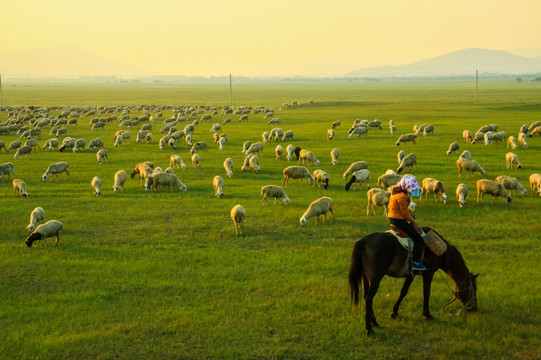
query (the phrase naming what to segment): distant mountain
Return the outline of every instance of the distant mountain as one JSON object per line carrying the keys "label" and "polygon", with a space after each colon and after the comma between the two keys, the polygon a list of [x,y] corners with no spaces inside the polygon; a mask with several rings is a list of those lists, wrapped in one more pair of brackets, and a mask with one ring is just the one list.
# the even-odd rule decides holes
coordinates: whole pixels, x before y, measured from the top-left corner
{"label": "distant mountain", "polygon": [[71,77],[94,76],[117,76],[121,77],[144,76],[150,75],[149,71],[144,69],[111,60],[97,56],[74,46],[59,46],[50,48],[37,48],[26,50],[0,53],[0,70],[2,76],[11,77]]}
{"label": "distant mountain", "polygon": [[509,74],[528,73],[534,73],[541,72],[541,58],[529,58],[511,54],[506,51],[471,48],[456,51],[432,58],[400,66],[384,66],[361,69],[349,72],[344,75],[349,77],[364,76],[439,76],[473,74],[477,69],[481,73],[505,73]]}

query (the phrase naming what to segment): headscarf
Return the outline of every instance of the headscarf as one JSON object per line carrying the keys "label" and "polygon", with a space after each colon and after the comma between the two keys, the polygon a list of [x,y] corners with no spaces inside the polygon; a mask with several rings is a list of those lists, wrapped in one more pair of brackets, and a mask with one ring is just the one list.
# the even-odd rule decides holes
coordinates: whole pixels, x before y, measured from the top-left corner
{"label": "headscarf", "polygon": [[398,184],[402,189],[408,193],[412,194],[413,196],[418,197],[419,195],[419,191],[420,187],[417,180],[412,176],[406,175],[400,180]]}

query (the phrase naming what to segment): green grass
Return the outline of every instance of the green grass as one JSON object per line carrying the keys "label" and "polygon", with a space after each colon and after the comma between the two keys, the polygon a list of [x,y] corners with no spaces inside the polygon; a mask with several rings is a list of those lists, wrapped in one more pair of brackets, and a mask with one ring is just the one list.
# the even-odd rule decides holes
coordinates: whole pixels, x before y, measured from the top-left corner
{"label": "green grass", "polygon": [[[509,135],[515,135],[522,124],[539,120],[539,85],[511,82],[481,82],[479,103],[475,103],[472,83],[328,83],[234,84],[234,106],[271,106],[282,120],[281,128],[295,131],[293,145],[313,150],[332,179],[328,191],[292,180],[286,191],[292,203],[261,206],[260,187],[269,184],[281,185],[283,168],[297,163],[274,159],[275,142],[268,142],[260,159],[261,173],[241,172],[243,141],[260,141],[262,132],[271,130],[263,116],[251,114],[247,123],[233,122],[223,127],[230,139],[222,152],[213,144],[208,121],[197,126],[193,139],[208,142],[209,152],[201,154],[201,169],[191,168],[188,147],[159,151],[158,146],[160,119],[153,130],[154,140],[151,145],[134,143],[136,129],[131,129],[132,142],[113,149],[112,136],[119,123],[108,124],[104,131],[91,131],[85,118],[67,131],[70,137],[103,138],[110,161],[98,166],[94,152],[68,153],[33,151],[29,159],[13,159],[13,153],[0,152],[0,163],[14,162],[16,176],[27,183],[30,199],[15,198],[9,181],[0,184],[0,358],[94,359],[125,358],[228,358],[335,359],[339,358],[438,359],[536,359],[541,352],[539,304],[541,300],[539,214],[541,198],[515,196],[510,206],[501,200],[492,206],[489,195],[483,204],[476,204],[476,182],[480,175],[458,177],[455,155],[445,156],[448,145],[457,140],[488,171],[487,179],[505,174],[517,177],[526,188],[530,173],[540,173],[541,138],[528,138],[529,149],[516,149],[524,170],[507,170],[505,164],[506,145],[465,145],[461,139],[462,129],[474,131],[484,124],[496,123]],[[432,200],[417,202],[419,223],[435,228],[461,251],[471,272],[481,273],[478,279],[479,313],[457,315],[457,305],[441,309],[452,297],[447,285],[455,287],[446,275],[435,277],[431,297],[432,323],[422,320],[422,281],[416,280],[402,306],[399,319],[393,321],[389,315],[403,281],[385,277],[375,298],[374,309],[380,325],[372,339],[364,336],[364,308],[356,309],[350,305],[347,275],[353,242],[370,232],[387,230],[388,222],[377,208],[378,216],[366,215],[366,189],[345,192],[342,174],[352,161],[368,161],[372,187],[386,169],[397,169],[396,154],[400,149],[418,154],[418,169],[411,172],[420,179],[431,176],[444,182],[451,201],[445,206]],[[228,84],[198,85],[132,84],[4,83],[4,104],[15,105],[225,105],[229,102]],[[127,180],[124,192],[112,193],[113,175],[120,168],[129,173],[137,163],[148,160],[165,169],[173,152],[181,155],[189,168],[175,171],[189,191],[144,193],[137,178]],[[24,241],[30,212],[37,206],[45,208],[46,220],[57,219],[65,224],[58,247],[25,248]],[[299,219],[311,201],[325,195],[333,197],[336,218],[319,227],[312,218],[306,228],[299,227]],[[394,118],[399,134],[410,132],[414,124],[430,123],[436,127],[434,136],[418,138],[417,146],[394,146],[398,136],[389,134],[387,122]],[[370,131],[367,139],[347,139],[347,130],[355,118],[382,120],[384,131]],[[68,161],[72,177],[43,183],[40,178],[50,163]],[[248,212],[244,237],[236,237],[228,211],[236,204],[242,204]],[[461,181],[469,187],[468,204],[460,210],[453,193]],[[225,178],[224,199],[215,199],[211,181],[216,174]],[[102,179],[102,197],[93,197],[90,181],[96,175]],[[226,178],[222,163],[227,156],[234,159],[234,177]],[[326,131],[334,120],[342,120],[333,141],[326,140]],[[340,148],[339,165],[331,166],[330,149]],[[279,111],[281,105],[298,99],[302,106]],[[0,140],[9,143],[16,135],[1,135]],[[0,112],[0,122],[7,121],[7,112]],[[212,121],[222,122],[225,117],[218,114]]]}

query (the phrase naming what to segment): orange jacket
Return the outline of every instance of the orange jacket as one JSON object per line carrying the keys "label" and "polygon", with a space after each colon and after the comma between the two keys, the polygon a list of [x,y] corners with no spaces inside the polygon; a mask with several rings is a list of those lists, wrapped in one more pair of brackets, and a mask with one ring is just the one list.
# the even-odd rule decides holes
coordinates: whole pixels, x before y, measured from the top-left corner
{"label": "orange jacket", "polygon": [[393,189],[393,191],[389,201],[388,210],[388,218],[403,219],[410,221],[415,227],[415,222],[413,218],[408,209],[410,203],[410,199],[408,195],[401,189]]}

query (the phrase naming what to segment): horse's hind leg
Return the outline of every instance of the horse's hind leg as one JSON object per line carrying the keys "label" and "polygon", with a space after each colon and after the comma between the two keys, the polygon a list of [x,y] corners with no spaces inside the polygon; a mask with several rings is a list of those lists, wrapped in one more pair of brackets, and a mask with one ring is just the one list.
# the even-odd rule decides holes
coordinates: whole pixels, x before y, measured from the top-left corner
{"label": "horse's hind leg", "polygon": [[409,275],[410,276],[406,277],[401,290],[400,295],[393,307],[393,309],[391,315],[392,318],[395,319],[398,317],[398,310],[401,303],[401,302],[407,294],[410,286],[412,284],[413,280],[413,276]]}
{"label": "horse's hind leg", "polygon": [[373,299],[378,289],[381,278],[376,280],[370,281],[370,285],[368,290],[365,294],[365,302],[366,306],[365,315],[365,324],[367,332],[367,336],[373,334],[372,327],[380,327],[376,320],[375,315],[373,311]]}

